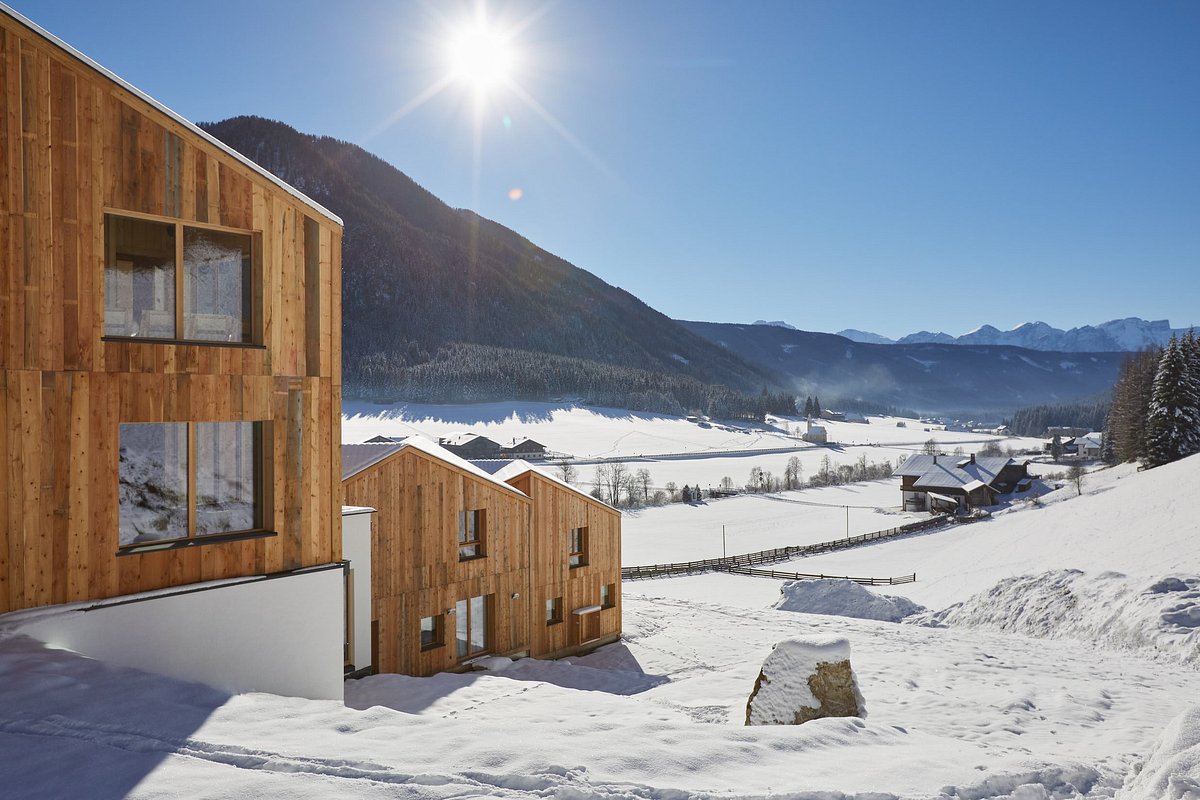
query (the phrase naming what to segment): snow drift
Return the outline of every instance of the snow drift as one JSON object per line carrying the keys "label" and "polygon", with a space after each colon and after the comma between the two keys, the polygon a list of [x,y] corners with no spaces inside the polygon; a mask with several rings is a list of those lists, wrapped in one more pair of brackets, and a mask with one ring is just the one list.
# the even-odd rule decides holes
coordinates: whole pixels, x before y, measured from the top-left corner
{"label": "snow drift", "polygon": [[1200,575],[1175,575],[1153,579],[1137,578],[1114,572],[1091,574],[1070,568],[1006,579],[967,600],[937,612],[928,612],[905,621],[929,626],[980,627],[1041,638],[1066,638],[1091,641],[1112,649],[1151,651],[1186,664],[1200,666]]}
{"label": "snow drift", "polygon": [[776,609],[797,612],[830,615],[890,622],[898,622],[910,615],[926,611],[923,607],[906,598],[879,594],[851,581],[840,579],[786,581],[781,587],[779,600],[773,605]]}
{"label": "snow drift", "polygon": [[1192,706],[1169,723],[1146,760],[1126,782],[1116,796],[1117,800],[1200,800],[1200,706]]}

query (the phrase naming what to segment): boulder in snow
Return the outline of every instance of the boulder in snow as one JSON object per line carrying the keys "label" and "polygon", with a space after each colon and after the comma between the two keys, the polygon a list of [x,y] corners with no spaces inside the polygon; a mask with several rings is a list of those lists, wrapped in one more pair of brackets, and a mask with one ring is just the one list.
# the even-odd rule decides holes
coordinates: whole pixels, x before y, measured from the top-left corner
{"label": "boulder in snow", "polygon": [[824,717],[866,717],[865,706],[850,664],[850,647],[847,639],[839,637],[807,637],[780,641],[765,660],[747,704],[746,725],[799,724]]}

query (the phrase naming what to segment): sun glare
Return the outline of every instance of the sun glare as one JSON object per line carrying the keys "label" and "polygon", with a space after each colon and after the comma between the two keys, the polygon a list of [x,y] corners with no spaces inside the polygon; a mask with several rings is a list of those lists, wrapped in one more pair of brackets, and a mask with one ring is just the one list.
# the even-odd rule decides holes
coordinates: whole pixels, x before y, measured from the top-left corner
{"label": "sun glare", "polygon": [[489,27],[479,20],[470,28],[456,35],[450,45],[450,63],[454,79],[466,84],[482,95],[509,79],[514,59],[510,44],[502,33]]}

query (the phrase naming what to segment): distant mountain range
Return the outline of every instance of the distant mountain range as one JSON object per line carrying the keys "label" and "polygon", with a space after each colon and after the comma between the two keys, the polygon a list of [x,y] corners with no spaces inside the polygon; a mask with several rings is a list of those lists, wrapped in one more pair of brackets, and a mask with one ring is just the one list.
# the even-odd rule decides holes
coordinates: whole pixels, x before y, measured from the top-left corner
{"label": "distant mountain range", "polygon": [[[791,393],[818,393],[823,399],[846,398],[931,411],[1000,410],[1091,396],[1108,389],[1114,381],[1120,354],[1098,353],[1077,357],[986,345],[860,344],[839,336],[793,330],[783,324],[731,325],[673,321],[630,294],[561,259],[505,227],[468,211],[450,208],[391,165],[350,143],[301,133],[282,123],[254,117],[240,117],[204,126],[208,131],[344,218],[342,286],[344,395],[388,401],[458,402],[573,397],[604,405],[675,413],[696,410],[719,417],[763,413],[791,403]],[[1129,348],[1134,334],[1110,324],[1105,330]]]}
{"label": "distant mountain range", "polygon": [[894,340],[874,333],[850,329],[839,331],[838,335],[857,342],[880,344],[905,344],[928,343],[968,345],[1006,345],[1042,351],[1063,352],[1133,352],[1151,346],[1167,344],[1172,335],[1182,335],[1186,329],[1172,329],[1168,320],[1147,321],[1136,317],[1132,317],[1066,330],[1056,328],[1044,322],[1028,322],[1005,332],[986,324],[966,334],[957,337],[941,332],[919,331]]}
{"label": "distant mountain range", "polygon": [[751,363],[784,377],[802,394],[817,393],[824,403],[856,401],[933,413],[991,414],[1034,405],[1090,400],[1109,391],[1125,354],[1117,352],[1073,353],[1047,352],[1007,346],[930,343],[863,344],[835,334],[799,331],[772,325],[746,325],[683,321],[684,326]]}

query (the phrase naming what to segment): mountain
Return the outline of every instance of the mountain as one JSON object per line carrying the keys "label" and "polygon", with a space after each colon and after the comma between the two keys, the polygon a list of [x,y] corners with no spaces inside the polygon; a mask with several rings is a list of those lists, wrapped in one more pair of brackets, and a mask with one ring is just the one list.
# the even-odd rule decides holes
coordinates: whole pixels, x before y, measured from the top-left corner
{"label": "mountain", "polygon": [[894,344],[896,341],[872,332],[862,331],[854,329],[845,329],[838,332],[836,335],[849,339],[856,342],[878,344]]}
{"label": "mountain", "polygon": [[636,406],[704,408],[704,399],[730,395],[730,389],[758,394],[764,386],[775,387],[774,376],[698,336],[633,296],[539,247],[508,228],[470,212],[449,207],[392,166],[354,144],[301,133],[283,123],[245,116],[201,127],[341,216],[344,221],[342,293],[344,386],[347,396],[455,402],[571,395]]}
{"label": "mountain", "polygon": [[1064,330],[1040,321],[1025,323],[1005,332],[986,324],[964,335],[955,337],[945,333],[922,331],[904,336],[897,341],[902,344],[935,343],[969,345],[1005,345],[1050,352],[1134,352],[1150,346],[1166,345],[1172,335],[1182,335],[1187,329],[1172,329],[1168,320],[1147,321],[1136,317],[1108,321],[1095,326],[1090,325]]}
{"label": "mountain", "polygon": [[768,325],[780,327],[793,330],[798,330],[795,327],[783,321],[773,321],[757,320],[752,324],[759,325]]}
{"label": "mountain", "polygon": [[1123,352],[1055,353],[1005,346],[932,343],[890,344],[859,343],[837,335],[787,330],[779,327],[683,321],[682,325],[751,363],[789,378],[798,394],[817,393],[825,403],[855,401],[880,406],[910,408],[929,413],[984,413],[1007,412],[1026,406],[1092,399],[1107,392],[1115,381]]}

